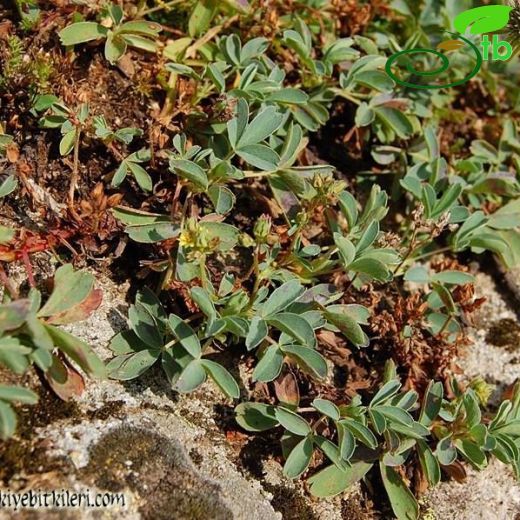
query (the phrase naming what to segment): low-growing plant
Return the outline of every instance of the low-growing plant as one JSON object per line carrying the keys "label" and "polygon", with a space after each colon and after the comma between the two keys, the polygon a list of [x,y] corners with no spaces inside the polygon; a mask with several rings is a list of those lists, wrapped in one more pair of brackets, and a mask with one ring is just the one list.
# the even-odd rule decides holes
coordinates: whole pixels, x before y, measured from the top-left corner
{"label": "low-growing plant", "polygon": [[[60,398],[68,399],[81,393],[84,385],[81,374],[77,370],[76,365],[90,377],[103,378],[106,372],[104,364],[87,344],[58,326],[76,322],[87,318],[101,303],[102,292],[94,287],[94,276],[90,273],[74,271],[69,263],[57,269],[54,279],[54,288],[44,304],[41,292],[34,288],[29,291],[27,297],[12,299],[4,294],[5,303],[0,306],[0,364],[15,374],[22,375],[33,366],[40,370],[51,387]],[[9,402],[14,401],[33,404],[38,399],[35,393],[23,388],[3,386],[0,389],[0,432],[3,439],[14,434],[16,426],[16,416]]]}
{"label": "low-growing plant", "polygon": [[128,47],[131,47],[154,53],[158,50],[156,39],[162,29],[160,25],[149,21],[139,20],[124,22],[124,11],[118,4],[109,4],[106,9],[106,17],[103,23],[81,21],[68,26],[59,33],[62,44],[66,46],[73,46],[78,44],[101,39],[105,39],[104,53],[107,60],[112,64],[116,63],[125,53]]}
{"label": "low-growing plant", "polygon": [[[421,476],[427,487],[434,487],[440,482],[442,469],[449,473],[450,467],[460,466],[459,460],[465,460],[477,469],[485,469],[491,456],[511,465],[518,477],[520,469],[518,444],[520,436],[520,385],[516,386],[511,400],[504,400],[494,418],[484,418],[476,392],[470,387],[463,391],[455,379],[451,383],[454,399],[444,399],[443,384],[430,382],[421,404],[416,391],[399,392],[401,385],[398,379],[391,379],[384,383],[367,404],[363,405],[361,396],[355,396],[350,402],[338,405],[326,399],[316,398],[306,407],[301,407],[298,401],[276,405],[252,402],[239,404],[236,408],[236,419],[240,426],[251,432],[259,432],[278,427],[282,428],[282,447],[285,459],[284,474],[293,479],[311,473],[307,480],[312,494],[318,497],[336,496],[362,479],[370,477],[370,471],[377,466],[392,509],[398,519],[415,519],[419,517],[419,506],[408,484],[405,469],[410,460],[417,457]],[[325,459],[320,468],[315,468],[313,461]],[[316,450],[323,456],[315,457]]]}
{"label": "low-growing plant", "polygon": [[[438,483],[442,473],[464,475],[463,461],[482,470],[493,455],[519,472],[520,390],[502,403],[494,416],[486,409],[489,387],[480,379],[463,388],[452,377],[459,346],[468,344],[467,325],[483,299],[475,295],[476,276],[458,260],[487,253],[509,268],[520,263],[519,150],[517,111],[520,93],[513,64],[485,64],[463,93],[453,88],[436,91],[402,88],[384,70],[389,56],[401,50],[433,46],[463,8],[455,2],[337,2],[309,0],[294,3],[200,0],[165,2],[110,3],[99,7],[78,0],[74,11],[55,6],[61,43],[69,48],[86,42],[96,54],[103,42],[106,61],[93,60],[83,75],[83,61],[52,48],[52,40],[42,40],[70,82],[58,75],[48,88],[29,88],[28,104],[44,129],[43,142],[60,134],[59,153],[37,154],[54,167],[34,172],[32,160],[18,162],[14,170],[39,217],[36,249],[27,246],[27,234],[0,225],[0,259],[28,261],[32,252],[64,246],[76,255],[119,258],[138,291],[128,313],[128,327],[109,342],[114,356],[106,368],[110,378],[130,381],[160,366],[173,390],[188,394],[210,379],[228,399],[259,399],[236,406],[238,425],[251,432],[280,431],[287,478],[305,477],[311,493],[319,497],[338,494],[362,479],[382,482],[398,520],[417,518],[420,510],[414,494]],[[0,313],[6,320],[0,340],[0,362],[19,374],[35,364],[59,395],[69,398],[83,386],[75,365],[94,376],[105,370],[86,345],[56,326],[86,317],[100,303],[91,275],[59,267],[54,290],[44,306],[34,288],[27,298],[6,302]],[[10,88],[0,111],[15,138],[0,134],[0,163],[16,163],[18,153],[2,158],[15,144],[27,146],[25,127],[33,124],[13,113],[17,82],[0,82]],[[13,402],[34,402],[32,392],[1,386],[0,425],[4,438],[14,431]],[[67,213],[56,203],[49,212],[41,201],[62,195],[48,179],[73,151]],[[6,64],[22,76],[26,69],[25,42],[17,36],[7,40]],[[462,79],[468,55],[452,52],[448,77]],[[115,99],[107,88],[125,88],[119,104],[105,112],[100,101]],[[0,184],[0,198],[14,191],[17,178],[12,174]],[[146,50],[129,63],[127,48]],[[0,268],[1,281],[9,288],[6,272]],[[94,86],[105,66],[106,78]],[[74,204],[75,189],[83,198]],[[418,59],[428,68],[428,56]]]}

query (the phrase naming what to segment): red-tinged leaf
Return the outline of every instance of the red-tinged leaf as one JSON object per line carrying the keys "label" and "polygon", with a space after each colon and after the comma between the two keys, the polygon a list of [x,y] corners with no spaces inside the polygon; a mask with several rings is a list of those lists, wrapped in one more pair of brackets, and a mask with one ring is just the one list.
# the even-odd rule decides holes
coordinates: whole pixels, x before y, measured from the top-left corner
{"label": "red-tinged leaf", "polygon": [[48,319],[47,323],[57,324],[61,325],[73,323],[87,319],[102,303],[103,293],[101,289],[93,289],[84,301],[63,312],[57,314]]}
{"label": "red-tinged leaf", "polygon": [[69,364],[56,356],[53,356],[53,363],[49,370],[44,375],[52,389],[61,400],[68,401],[74,397],[78,397],[83,393],[85,386],[84,380],[80,373]]}
{"label": "red-tinged leaf", "polygon": [[467,475],[464,466],[459,462],[457,461],[452,464],[448,466],[441,466],[443,471],[447,473],[450,477],[457,481],[457,482],[462,483],[466,480]]}
{"label": "red-tinged leaf", "polygon": [[278,399],[282,405],[294,406],[298,406],[300,401],[300,397],[298,385],[295,376],[290,372],[288,372],[279,376],[277,380],[275,380],[274,385],[275,392]]}

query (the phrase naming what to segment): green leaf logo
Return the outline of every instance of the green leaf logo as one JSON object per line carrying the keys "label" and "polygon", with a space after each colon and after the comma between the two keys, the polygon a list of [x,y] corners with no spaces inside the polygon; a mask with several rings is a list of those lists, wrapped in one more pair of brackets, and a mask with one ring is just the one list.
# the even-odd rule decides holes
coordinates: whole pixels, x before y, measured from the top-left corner
{"label": "green leaf logo", "polygon": [[459,33],[464,34],[469,27],[471,34],[479,34],[497,31],[508,25],[510,12],[514,7],[501,5],[493,5],[491,6],[484,6],[468,10],[463,12],[456,17],[454,22],[455,28]]}

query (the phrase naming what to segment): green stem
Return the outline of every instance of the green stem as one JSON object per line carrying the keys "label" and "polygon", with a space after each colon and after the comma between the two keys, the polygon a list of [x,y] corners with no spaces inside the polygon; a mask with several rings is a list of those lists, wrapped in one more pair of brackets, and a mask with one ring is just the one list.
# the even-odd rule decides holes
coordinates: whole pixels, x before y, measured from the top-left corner
{"label": "green stem", "polygon": [[438,334],[436,335],[440,337],[446,330],[451,322],[451,321],[453,317],[450,315],[449,315],[442,327]]}
{"label": "green stem", "polygon": [[425,258],[446,252],[448,252],[452,250],[451,246],[447,246],[447,247],[440,248],[435,250],[416,257],[415,256],[415,260],[421,260]]}
{"label": "green stem", "polygon": [[173,1],[166,2],[161,5],[151,8],[144,10],[142,10],[138,11],[136,18],[140,18],[153,13],[164,9],[168,9],[170,7],[174,5],[183,3],[186,1],[184,0],[171,0]]}

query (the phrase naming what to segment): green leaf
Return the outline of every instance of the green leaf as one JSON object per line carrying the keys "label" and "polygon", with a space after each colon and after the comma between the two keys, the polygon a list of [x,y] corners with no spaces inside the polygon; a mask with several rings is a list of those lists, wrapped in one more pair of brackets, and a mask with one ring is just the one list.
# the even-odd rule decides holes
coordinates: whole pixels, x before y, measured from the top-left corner
{"label": "green leaf", "polygon": [[109,63],[114,64],[126,53],[127,45],[123,38],[118,36],[113,33],[109,33],[106,40],[104,50],[105,57]]}
{"label": "green leaf", "polygon": [[249,114],[249,109],[247,101],[243,98],[239,98],[237,102],[236,113],[236,117],[230,120],[227,124],[228,135],[230,143],[233,149],[235,149],[239,140],[242,136],[246,128],[248,122]]}
{"label": "green leaf", "polygon": [[443,393],[443,387],[442,383],[430,381],[424,395],[419,421],[422,425],[426,427],[430,426],[437,417],[442,405]]}
{"label": "green leaf", "polygon": [[311,494],[319,498],[323,498],[337,495],[350,487],[364,477],[374,464],[362,461],[354,462],[354,463],[345,470],[340,469],[335,465],[331,465],[320,471],[308,479]]}
{"label": "green leaf", "polygon": [[379,465],[384,486],[387,493],[394,513],[398,520],[417,520],[419,517],[419,506],[414,496],[398,474],[392,467],[386,466],[380,461]]}
{"label": "green leaf", "polygon": [[311,429],[307,421],[294,412],[285,408],[278,406],[276,409],[275,414],[276,418],[281,425],[287,430],[292,433],[299,436],[306,436],[311,433]]}
{"label": "green leaf", "polygon": [[370,403],[371,407],[377,406],[383,404],[395,395],[401,387],[401,383],[397,380],[391,380],[384,384],[378,391],[372,399]]}
{"label": "green leaf", "polygon": [[206,290],[201,287],[196,286],[191,288],[190,292],[192,298],[199,307],[202,312],[210,319],[215,319],[217,315],[217,310],[216,312],[215,306],[210,296]]}
{"label": "green leaf", "polygon": [[130,33],[141,34],[147,36],[153,37],[157,37],[162,30],[161,25],[153,22],[142,20],[132,21],[126,22],[118,27],[117,31],[119,34],[126,33]]}
{"label": "green leaf", "polygon": [[0,306],[0,331],[1,333],[19,328],[26,320],[29,314],[31,306],[31,303],[29,299],[21,299]]}
{"label": "green leaf", "polygon": [[228,251],[234,248],[238,242],[240,233],[237,228],[229,224],[220,222],[204,221],[200,221],[200,227],[207,231],[208,240],[218,239],[218,242],[214,248],[219,251]]}
{"label": "green leaf", "polygon": [[306,319],[294,313],[283,312],[267,318],[268,323],[273,326],[289,335],[303,345],[310,347],[315,347],[316,339],[313,329]]}
{"label": "green leaf", "polygon": [[235,399],[239,398],[240,392],[237,382],[235,380],[227,370],[219,364],[207,359],[201,359],[201,363],[203,367],[220,389],[229,397]]}
{"label": "green leaf", "polygon": [[391,422],[395,422],[401,424],[405,426],[411,427],[414,422],[412,416],[407,412],[397,407],[391,406],[378,406],[373,409],[385,416],[385,418]]}
{"label": "green leaf", "polygon": [[163,345],[163,335],[154,316],[144,307],[138,304],[130,306],[128,313],[128,316],[131,328],[141,341],[145,343],[149,349],[160,350]]}
{"label": "green leaf", "polygon": [[313,452],[313,442],[311,436],[307,436],[296,445],[291,451],[285,463],[283,470],[284,475],[289,478],[294,479],[300,476],[306,470],[310,463]]}
{"label": "green leaf", "polygon": [[283,345],[281,347],[284,353],[299,365],[301,369],[310,374],[321,379],[325,378],[327,375],[328,369],[326,361],[322,355],[312,348],[298,345]]}
{"label": "green leaf", "polygon": [[358,218],[358,213],[357,202],[353,195],[346,191],[343,191],[338,197],[338,201],[340,208],[348,223],[349,229],[350,230],[357,224]]}
{"label": "green leaf", "polygon": [[387,422],[385,416],[378,411],[377,408],[369,408],[368,413],[373,427],[376,432],[380,435],[386,431],[387,427]]}
{"label": "green leaf", "polygon": [[475,278],[470,274],[465,272],[453,270],[446,270],[432,275],[431,279],[436,282],[441,283],[460,285],[469,284],[475,284]]}
{"label": "green leaf", "polygon": [[421,265],[417,265],[409,268],[406,272],[404,276],[404,280],[407,281],[424,284],[429,282],[430,276],[427,268]]}
{"label": "green leaf", "polygon": [[54,280],[54,288],[51,295],[46,303],[38,313],[39,317],[50,317],[61,314],[71,309],[85,301],[92,292],[95,280],[93,275],[89,273],[81,271],[74,271],[72,264],[65,264],[59,268],[56,272]]}
{"label": "green leaf", "polygon": [[254,316],[251,321],[249,326],[249,330],[245,342],[246,346],[248,350],[252,350],[258,346],[268,335],[268,328],[266,322],[261,318],[257,316]]}
{"label": "green leaf", "polygon": [[0,186],[0,198],[5,197],[14,191],[18,185],[18,181],[14,175],[9,175],[2,183]]}
{"label": "green leaf", "polygon": [[181,159],[170,159],[170,169],[174,171],[178,175],[190,181],[205,191],[208,189],[208,178],[206,172],[196,163],[192,161]]}
{"label": "green leaf", "polygon": [[457,453],[455,448],[453,445],[451,437],[445,437],[438,441],[436,449],[435,454],[440,464],[445,466],[449,466],[455,461],[457,457]]}
{"label": "green leaf", "polygon": [[0,198],[5,197],[10,194],[15,190],[18,185],[18,179],[13,175],[9,175],[0,185]]}
{"label": "green leaf", "polygon": [[512,6],[498,5],[492,5],[474,8],[464,11],[455,17],[454,26],[459,33],[464,34],[469,27],[471,34],[479,34],[496,32],[505,27],[509,21],[510,13],[513,8]]}
{"label": "green leaf", "polygon": [[199,0],[194,7],[188,22],[188,32],[191,37],[197,37],[206,32],[217,10],[218,4],[215,0]]}
{"label": "green leaf", "polygon": [[257,115],[247,126],[244,132],[238,141],[237,148],[242,149],[249,145],[255,145],[263,141],[277,130],[282,122],[283,116],[272,106],[268,106],[260,111]]}
{"label": "green leaf", "polygon": [[366,103],[362,102],[356,111],[355,119],[355,123],[357,127],[364,127],[372,124],[375,119],[375,113],[373,109]]}
{"label": "green leaf", "polygon": [[53,340],[56,346],[82,368],[90,376],[96,378],[103,378],[107,375],[104,364],[94,352],[86,343],[65,331],[46,324],[47,331]]}
{"label": "green leaf", "polygon": [[470,429],[477,425],[481,423],[481,412],[479,402],[477,397],[473,390],[468,389],[463,398],[463,403],[465,410],[466,414],[466,418],[465,422]]}
{"label": "green leaf", "polygon": [[263,305],[261,309],[261,316],[268,317],[285,310],[287,307],[301,296],[305,290],[304,288],[298,280],[290,280],[274,290],[268,299]]}
{"label": "green leaf", "polygon": [[262,144],[255,144],[251,145],[246,145],[236,150],[237,155],[249,164],[263,171],[275,171],[280,161],[278,154],[273,150],[267,146]]}
{"label": "green leaf", "polygon": [[76,136],[77,129],[73,129],[65,134],[62,138],[60,142],[59,147],[60,155],[65,156],[71,152],[74,147]]}
{"label": "green leaf", "polygon": [[212,185],[208,191],[208,195],[214,206],[216,212],[222,215],[228,213],[233,207],[235,203],[236,198],[233,192],[228,188],[216,185]]}
{"label": "green leaf", "polygon": [[347,466],[344,461],[341,457],[340,451],[338,446],[328,439],[318,435],[314,436],[314,442],[331,462],[332,462],[337,466],[342,469],[346,469]]}
{"label": "green leaf", "polygon": [[16,234],[16,229],[5,226],[1,226],[0,224],[0,244],[7,244],[12,241]]}
{"label": "green leaf", "polygon": [[124,354],[115,358],[108,363],[106,368],[110,378],[120,380],[130,380],[139,377],[144,373],[156,362],[160,355],[160,351],[156,350],[141,350],[141,351],[129,354]]}
{"label": "green leaf", "polygon": [[485,453],[478,445],[473,442],[466,439],[458,439],[453,442],[459,452],[460,451],[466,460],[472,464],[475,468],[480,470],[484,469],[487,465],[487,459]]}
{"label": "green leaf", "polygon": [[177,380],[174,388],[181,393],[188,393],[194,390],[204,383],[206,379],[206,371],[204,368],[200,359],[193,359],[184,369]]}
{"label": "green leaf", "polygon": [[374,258],[363,258],[363,257],[356,260],[349,265],[348,269],[352,271],[357,273],[361,273],[365,274],[378,281],[382,282],[387,281],[391,278],[391,274],[384,263]]}
{"label": "green leaf", "polygon": [[365,347],[368,345],[369,341],[367,336],[355,318],[348,314],[348,309],[340,305],[334,305],[328,307],[324,314],[326,319],[340,329],[340,330],[356,347]]}
{"label": "green leaf", "polygon": [[284,88],[282,89],[271,93],[268,97],[269,101],[284,104],[304,104],[308,101],[309,97],[305,92],[299,89],[291,88]]}
{"label": "green leaf", "polygon": [[17,422],[17,418],[15,413],[10,405],[0,400],[0,437],[2,440],[6,440],[14,434],[16,429]]}
{"label": "green leaf", "polygon": [[346,268],[353,262],[356,255],[356,248],[352,242],[338,233],[334,233],[334,241],[340,253]]}
{"label": "green leaf", "polygon": [[354,436],[358,440],[364,444],[368,447],[372,449],[376,449],[378,445],[377,439],[370,429],[363,424],[353,419],[345,418],[340,421],[340,424],[349,430]]}
{"label": "green leaf", "polygon": [[340,454],[342,459],[349,462],[356,448],[356,441],[354,436],[350,430],[347,427],[340,423],[337,424],[338,430],[338,434],[340,441]]}
{"label": "green leaf", "polygon": [[68,46],[86,42],[106,37],[108,29],[95,22],[78,22],[66,27],[59,32],[60,39],[63,45]]}
{"label": "green leaf", "polygon": [[417,440],[417,446],[418,456],[422,470],[430,486],[433,487],[437,485],[440,481],[441,475],[439,463],[426,443],[421,440]]}
{"label": "green leaf", "polygon": [[253,381],[270,382],[277,378],[281,371],[284,357],[283,353],[277,345],[271,345],[265,350],[252,375]]}
{"label": "green leaf", "polygon": [[201,354],[201,347],[199,339],[193,329],[179,317],[174,314],[170,314],[168,320],[171,331],[186,351],[194,358],[199,358]]}
{"label": "green leaf", "polygon": [[335,404],[328,400],[322,399],[314,399],[311,404],[314,408],[324,415],[336,421],[340,419],[340,412],[338,408]]}
{"label": "green leaf", "polygon": [[133,175],[141,189],[148,192],[152,191],[153,187],[153,183],[151,177],[143,167],[136,163],[131,161],[127,161],[126,163]]}
{"label": "green leaf", "polygon": [[379,106],[373,108],[379,118],[401,138],[404,139],[411,136],[414,132],[413,126],[407,116],[401,111],[393,108]]}
{"label": "green leaf", "polygon": [[115,217],[127,226],[125,231],[133,241],[144,243],[153,243],[177,237],[180,233],[180,226],[171,222],[170,217],[166,216],[148,213],[130,208],[123,207],[119,207],[112,210]]}
{"label": "green leaf", "polygon": [[32,391],[28,389],[22,387],[16,386],[12,386],[0,385],[0,400],[12,402],[17,402],[27,404],[36,404],[38,401],[38,395]]}
{"label": "green leaf", "polygon": [[255,432],[264,431],[276,427],[279,423],[275,413],[275,407],[261,403],[256,403],[246,402],[238,405],[235,409],[237,423],[246,430]]}

